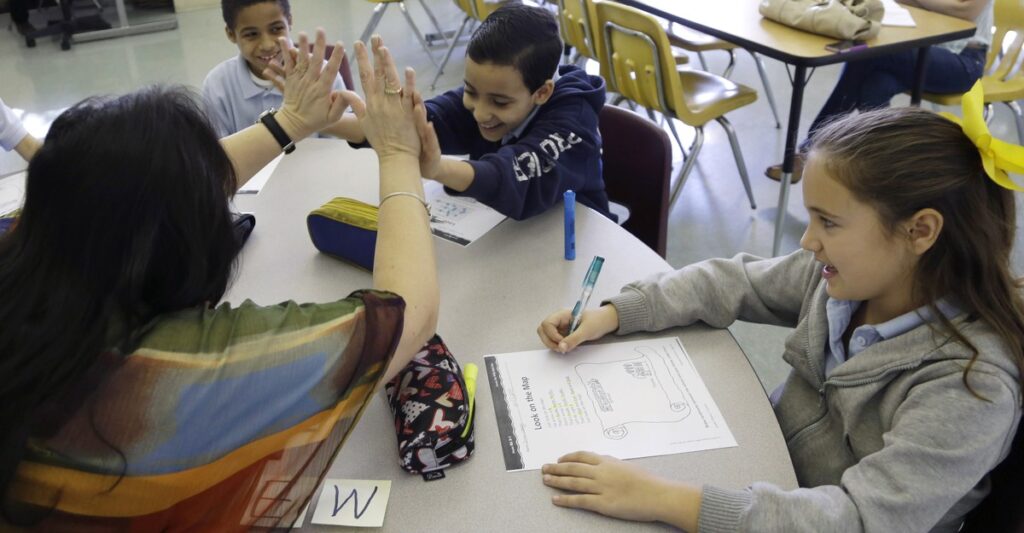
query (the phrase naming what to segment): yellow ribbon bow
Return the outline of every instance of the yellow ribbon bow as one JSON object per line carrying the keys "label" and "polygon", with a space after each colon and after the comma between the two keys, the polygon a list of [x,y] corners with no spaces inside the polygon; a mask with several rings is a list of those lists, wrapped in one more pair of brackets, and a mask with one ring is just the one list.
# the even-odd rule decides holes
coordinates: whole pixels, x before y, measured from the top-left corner
{"label": "yellow ribbon bow", "polygon": [[986,174],[996,183],[1004,188],[1024,193],[1024,187],[1019,186],[1009,178],[1007,171],[1024,175],[1024,147],[1011,144],[992,137],[984,120],[984,97],[982,83],[980,79],[970,90],[961,97],[962,103],[963,120],[947,112],[939,113],[944,117],[960,125],[964,133],[978,148]]}

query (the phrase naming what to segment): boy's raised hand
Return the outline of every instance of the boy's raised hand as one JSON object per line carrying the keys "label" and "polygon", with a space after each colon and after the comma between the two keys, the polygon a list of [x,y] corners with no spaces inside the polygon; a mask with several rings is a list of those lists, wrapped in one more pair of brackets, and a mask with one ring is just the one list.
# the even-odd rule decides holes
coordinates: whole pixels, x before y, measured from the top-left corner
{"label": "boy's raised hand", "polygon": [[353,93],[346,93],[346,97],[362,128],[367,140],[381,158],[397,154],[407,154],[420,158],[420,138],[416,127],[413,106],[413,97],[415,93],[415,71],[408,67],[405,71],[405,87],[401,85],[397,69],[392,57],[379,36],[375,35],[370,39],[374,60],[371,66],[368,51],[364,43],[356,41],[355,52],[361,84],[366,98],[365,102]]}
{"label": "boy's raised hand", "polygon": [[428,179],[434,180],[440,171],[442,154],[437,136],[432,123],[428,122],[425,104],[421,94],[417,90],[413,96],[414,110],[416,117],[416,126],[420,139],[421,146],[420,159],[420,166],[421,176]]}
{"label": "boy's raised hand", "polygon": [[264,72],[284,94],[283,104],[276,117],[296,142],[337,121],[349,103],[343,92],[332,92],[333,84],[345,52],[341,42],[335,43],[333,52],[325,65],[322,60],[326,47],[326,37],[323,29],[317,28],[312,54],[310,54],[308,36],[304,33],[299,33],[299,43],[297,48],[288,39],[281,37],[279,41],[282,51],[283,65],[270,65]]}
{"label": "boy's raised hand", "polygon": [[580,323],[575,331],[570,334],[568,330],[572,320],[572,314],[570,309],[563,309],[552,314],[543,320],[538,328],[537,332],[544,345],[550,349],[564,354],[574,349],[580,344],[584,342],[598,339],[618,329],[618,316],[617,311],[613,305],[605,305],[595,310],[583,311]]}

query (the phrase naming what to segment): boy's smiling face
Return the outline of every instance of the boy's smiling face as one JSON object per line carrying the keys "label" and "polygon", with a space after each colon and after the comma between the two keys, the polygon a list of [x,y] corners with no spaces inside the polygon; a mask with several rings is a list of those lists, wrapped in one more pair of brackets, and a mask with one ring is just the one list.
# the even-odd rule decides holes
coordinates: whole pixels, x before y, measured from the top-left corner
{"label": "boy's smiling face", "polygon": [[472,113],[482,136],[489,141],[498,142],[507,134],[519,126],[536,106],[546,103],[552,94],[554,86],[553,81],[549,79],[542,86],[532,93],[524,83],[522,75],[514,66],[489,63],[478,63],[466,56],[463,104]]}
{"label": "boy's smiling face", "polygon": [[237,14],[234,28],[225,28],[229,40],[237,45],[251,72],[260,78],[264,77],[262,73],[271,61],[279,60],[281,50],[278,41],[279,37],[289,38],[291,19],[283,11],[277,1],[268,1],[255,4],[242,8]]}

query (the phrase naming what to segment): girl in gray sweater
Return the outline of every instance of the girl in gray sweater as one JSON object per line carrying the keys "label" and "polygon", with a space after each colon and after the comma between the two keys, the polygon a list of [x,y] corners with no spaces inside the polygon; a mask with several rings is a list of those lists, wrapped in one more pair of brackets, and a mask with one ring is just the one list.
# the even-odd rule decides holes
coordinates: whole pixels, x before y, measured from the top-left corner
{"label": "girl in gray sweater", "polygon": [[988,473],[1007,456],[1021,417],[1021,380],[1024,363],[1024,304],[1010,271],[1009,258],[1015,230],[1015,201],[1004,168],[1020,172],[987,142],[978,99],[977,116],[965,105],[968,128],[917,107],[866,112],[836,121],[816,132],[804,175],[803,192],[810,220],[797,253],[767,260],[745,255],[708,261],[632,283],[598,309],[584,313],[580,326],[569,335],[570,311],[558,311],[543,321],[538,331],[545,345],[562,353],[612,332],[654,331],[701,321],[720,328],[741,320],[794,327],[782,355],[793,371],[771,398],[802,488],[790,491],[762,482],[738,491],[663,479],[617,459],[586,452],[573,452],[542,468],[544,484],[567,491],[552,498],[555,505],[587,509],[619,518],[666,522],[687,531],[957,531],[965,515],[989,493]]}

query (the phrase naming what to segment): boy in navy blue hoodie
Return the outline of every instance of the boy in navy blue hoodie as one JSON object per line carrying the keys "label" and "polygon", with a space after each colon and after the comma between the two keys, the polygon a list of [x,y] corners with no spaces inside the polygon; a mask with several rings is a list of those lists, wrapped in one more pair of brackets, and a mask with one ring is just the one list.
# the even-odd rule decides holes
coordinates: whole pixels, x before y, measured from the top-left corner
{"label": "boy in navy blue hoodie", "polygon": [[[563,193],[569,189],[576,191],[576,200],[611,218],[601,170],[601,140],[598,131],[598,114],[605,101],[605,81],[574,66],[558,66],[562,47],[555,18],[544,9],[513,4],[496,9],[475,31],[468,46],[465,73],[465,85],[424,102],[428,120],[434,127],[437,143],[425,138],[421,167],[423,177],[443,183],[450,192],[468,195],[515,219],[524,219],[541,213],[562,200]],[[364,137],[353,116],[346,116],[334,131],[351,142],[364,142]],[[441,154],[469,154],[470,160],[441,157]]]}

